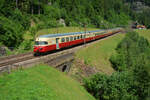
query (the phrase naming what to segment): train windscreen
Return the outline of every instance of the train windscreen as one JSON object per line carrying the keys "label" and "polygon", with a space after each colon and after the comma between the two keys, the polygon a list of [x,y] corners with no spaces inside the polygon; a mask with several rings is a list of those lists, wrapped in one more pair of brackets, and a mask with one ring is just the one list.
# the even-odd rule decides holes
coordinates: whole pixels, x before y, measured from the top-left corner
{"label": "train windscreen", "polygon": [[35,45],[47,45],[48,43],[49,42],[43,41],[35,41]]}

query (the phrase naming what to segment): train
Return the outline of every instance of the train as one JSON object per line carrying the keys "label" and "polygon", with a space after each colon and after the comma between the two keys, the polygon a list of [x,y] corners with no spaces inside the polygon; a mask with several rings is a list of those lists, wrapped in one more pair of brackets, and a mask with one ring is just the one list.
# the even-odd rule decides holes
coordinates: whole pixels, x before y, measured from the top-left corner
{"label": "train", "polygon": [[43,35],[39,36],[35,39],[34,50],[33,48],[34,54],[34,56],[41,54],[43,54],[49,52],[58,50],[69,47],[85,43],[93,41],[99,39],[109,36],[122,31],[122,28],[116,28],[112,29],[104,29],[92,31],[78,32],[65,33],[53,34]]}

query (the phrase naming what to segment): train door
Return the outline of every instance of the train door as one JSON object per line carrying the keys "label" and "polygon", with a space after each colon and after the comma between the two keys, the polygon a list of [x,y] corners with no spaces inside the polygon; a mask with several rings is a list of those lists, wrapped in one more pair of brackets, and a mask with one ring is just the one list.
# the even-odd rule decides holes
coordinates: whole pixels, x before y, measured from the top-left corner
{"label": "train door", "polygon": [[59,49],[59,38],[56,38],[56,49]]}

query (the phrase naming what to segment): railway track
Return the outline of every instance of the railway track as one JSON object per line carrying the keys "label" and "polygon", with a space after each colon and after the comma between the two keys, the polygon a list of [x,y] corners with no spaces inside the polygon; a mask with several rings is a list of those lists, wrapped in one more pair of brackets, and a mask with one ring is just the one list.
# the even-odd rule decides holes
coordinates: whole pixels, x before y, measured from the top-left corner
{"label": "railway track", "polygon": [[31,59],[35,58],[34,57],[32,52],[30,52],[26,53],[17,55],[13,55],[5,57],[0,58],[0,67],[1,67],[13,64],[19,62]]}
{"label": "railway track", "polygon": [[[52,57],[56,57],[64,54],[76,52],[78,49],[85,47],[85,45],[78,45],[80,46],[75,46],[75,47],[62,50],[61,51],[52,53],[48,55],[42,56],[40,56],[34,57],[32,52],[27,53],[18,55],[14,55],[6,57],[0,58],[0,68],[15,64],[16,63],[27,61],[29,61],[35,59],[42,58],[46,58],[48,56],[52,58]],[[102,40],[106,38],[102,38],[102,39],[91,42],[86,44],[86,46],[93,44]],[[108,38],[112,36],[107,36],[109,37],[105,37]]]}
{"label": "railway track", "polygon": [[7,57],[0,58],[0,68],[3,67],[4,67],[15,64],[16,63],[23,62],[28,60],[32,60],[38,58],[43,59],[41,58],[46,58],[47,56],[51,56],[51,58],[59,56],[65,54],[69,53],[70,51],[73,52],[78,48],[71,48],[69,49],[65,49],[61,51],[55,52],[48,55],[42,56],[38,56],[36,57],[32,55],[34,54],[30,52],[28,53],[22,54],[9,56]]}

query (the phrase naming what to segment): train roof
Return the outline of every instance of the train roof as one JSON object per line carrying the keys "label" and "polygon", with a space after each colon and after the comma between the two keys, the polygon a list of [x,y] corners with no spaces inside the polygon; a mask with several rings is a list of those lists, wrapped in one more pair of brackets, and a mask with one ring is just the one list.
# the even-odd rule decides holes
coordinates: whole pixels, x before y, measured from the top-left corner
{"label": "train roof", "polygon": [[[72,32],[70,33],[63,33],[53,34],[43,35],[39,36],[39,38],[43,38],[56,37],[64,36],[71,35],[84,34],[86,33],[84,32]],[[94,31],[87,31],[87,33],[96,32],[100,32],[105,30],[96,30]]]}

